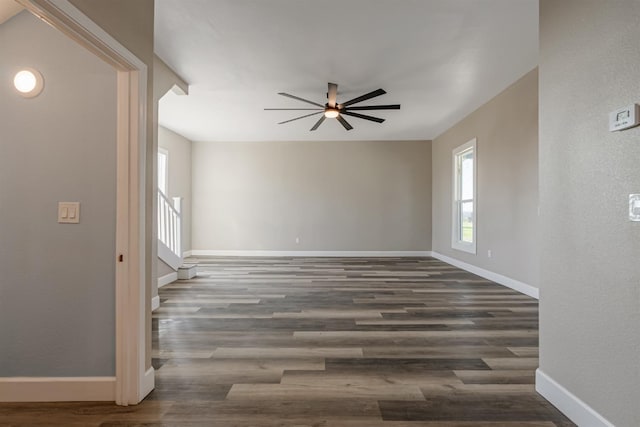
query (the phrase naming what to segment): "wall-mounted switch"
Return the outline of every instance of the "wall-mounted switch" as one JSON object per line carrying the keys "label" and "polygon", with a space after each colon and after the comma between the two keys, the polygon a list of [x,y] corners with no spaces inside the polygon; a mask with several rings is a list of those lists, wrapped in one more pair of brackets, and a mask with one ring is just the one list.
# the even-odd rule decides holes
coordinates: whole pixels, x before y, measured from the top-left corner
{"label": "wall-mounted switch", "polygon": [[640,194],[629,194],[629,220],[635,222],[640,220]]}
{"label": "wall-mounted switch", "polygon": [[79,223],[80,215],[80,202],[59,202],[58,207],[58,223]]}
{"label": "wall-mounted switch", "polygon": [[637,126],[640,122],[640,105],[636,104],[632,104],[632,105],[619,109],[610,113],[609,120],[609,129],[611,132],[625,130]]}

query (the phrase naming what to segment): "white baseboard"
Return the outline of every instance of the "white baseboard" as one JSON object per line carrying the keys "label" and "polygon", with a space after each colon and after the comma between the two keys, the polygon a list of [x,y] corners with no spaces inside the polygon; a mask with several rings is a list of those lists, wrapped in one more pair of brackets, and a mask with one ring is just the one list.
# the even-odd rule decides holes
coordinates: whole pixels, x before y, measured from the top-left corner
{"label": "white baseboard", "polygon": [[527,284],[505,276],[481,268],[444,255],[434,251],[435,252],[431,252],[431,256],[449,264],[465,270],[482,277],[508,287],[522,293],[537,299],[539,299],[539,289]]}
{"label": "white baseboard", "polygon": [[142,382],[140,401],[142,401],[155,387],[155,371],[153,367],[150,367],[145,373]]}
{"label": "white baseboard", "polygon": [[154,311],[160,307],[160,300],[159,296],[156,296],[152,298],[151,305],[151,310]]}
{"label": "white baseboard", "polygon": [[115,401],[115,377],[8,377],[0,379],[0,402],[51,402],[74,401]]}
{"label": "white baseboard", "polygon": [[536,391],[540,394],[570,419],[579,426],[600,427],[616,427],[584,402],[550,377],[540,369],[536,369]]}
{"label": "white baseboard", "polygon": [[184,251],[183,254],[183,258],[186,258],[192,256],[192,251],[190,250],[186,251]]}
{"label": "white baseboard", "polygon": [[170,273],[158,278],[158,288],[162,287],[175,281],[178,280],[178,273],[176,272],[172,272]]}
{"label": "white baseboard", "polygon": [[283,251],[261,250],[191,250],[191,256],[215,256],[274,257],[425,257],[430,256],[431,251]]}

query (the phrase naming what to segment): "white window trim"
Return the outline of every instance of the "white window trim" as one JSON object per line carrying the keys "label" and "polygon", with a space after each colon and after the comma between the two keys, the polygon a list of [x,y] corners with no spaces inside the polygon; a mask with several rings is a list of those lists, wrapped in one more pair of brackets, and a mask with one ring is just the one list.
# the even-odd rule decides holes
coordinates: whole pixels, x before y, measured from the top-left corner
{"label": "white window trim", "polygon": [[[477,172],[478,168],[477,145],[477,139],[475,138],[468,142],[454,149],[452,153],[452,221],[451,225],[452,239],[452,248],[458,250],[473,254],[476,254],[477,233],[477,201],[478,197],[477,190]],[[459,207],[458,198],[459,177],[457,163],[457,157],[462,153],[472,148],[474,153],[473,176],[474,185],[473,186],[473,214],[472,218],[473,224],[473,243],[465,242],[459,239],[460,234],[459,225],[459,215],[458,211]]]}
{"label": "white window trim", "polygon": [[[169,160],[170,162],[169,155],[169,151],[166,149],[162,147],[158,147],[158,153],[162,153],[166,158],[166,164],[164,188],[166,191],[165,196],[169,197]],[[160,182],[158,182],[157,188],[161,190]]]}

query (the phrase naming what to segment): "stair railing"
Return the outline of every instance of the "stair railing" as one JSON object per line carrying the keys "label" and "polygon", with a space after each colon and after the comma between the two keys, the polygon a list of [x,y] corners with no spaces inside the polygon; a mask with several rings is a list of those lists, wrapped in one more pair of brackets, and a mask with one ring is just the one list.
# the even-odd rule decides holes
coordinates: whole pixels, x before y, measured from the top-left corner
{"label": "stair railing", "polygon": [[181,225],[180,204],[181,198],[175,196],[173,204],[169,199],[161,190],[158,190],[158,239],[178,257],[182,259],[181,238]]}

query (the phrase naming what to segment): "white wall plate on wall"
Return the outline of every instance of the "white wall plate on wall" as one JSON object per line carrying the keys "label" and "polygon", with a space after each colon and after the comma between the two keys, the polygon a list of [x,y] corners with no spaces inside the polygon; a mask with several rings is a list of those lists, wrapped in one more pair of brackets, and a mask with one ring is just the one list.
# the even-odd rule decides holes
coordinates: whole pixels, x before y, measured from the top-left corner
{"label": "white wall plate on wall", "polygon": [[609,131],[620,131],[634,127],[640,124],[640,105],[637,104],[633,104],[626,107],[622,108],[610,113],[609,118]]}
{"label": "white wall plate on wall", "polygon": [[629,221],[640,221],[640,194],[629,194]]}

